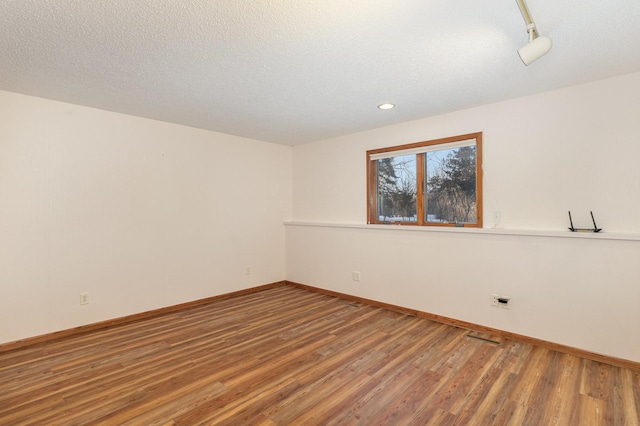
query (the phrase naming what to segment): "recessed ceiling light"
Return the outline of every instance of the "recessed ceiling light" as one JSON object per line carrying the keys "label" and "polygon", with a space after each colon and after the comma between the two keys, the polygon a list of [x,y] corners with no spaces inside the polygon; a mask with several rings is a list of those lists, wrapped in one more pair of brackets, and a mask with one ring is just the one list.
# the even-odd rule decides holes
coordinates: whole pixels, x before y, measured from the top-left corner
{"label": "recessed ceiling light", "polygon": [[379,105],[378,104],[378,108],[382,110],[386,110],[393,109],[395,106],[395,104],[391,103],[384,103]]}

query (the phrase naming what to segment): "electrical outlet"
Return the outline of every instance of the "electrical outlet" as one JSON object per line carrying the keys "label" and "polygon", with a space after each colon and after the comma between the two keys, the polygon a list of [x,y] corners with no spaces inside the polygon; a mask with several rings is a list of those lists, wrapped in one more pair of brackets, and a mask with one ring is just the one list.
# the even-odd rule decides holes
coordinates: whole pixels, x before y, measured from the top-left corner
{"label": "electrical outlet", "polygon": [[81,293],[80,294],[80,305],[85,305],[89,304],[89,294],[85,292]]}
{"label": "electrical outlet", "polygon": [[251,273],[251,267],[249,266],[245,266],[245,275],[250,275]]}
{"label": "electrical outlet", "polygon": [[361,280],[361,276],[360,272],[356,271],[352,271],[352,280],[358,282]]}
{"label": "electrical outlet", "polygon": [[499,305],[498,298],[499,298],[498,295],[494,294],[491,294],[490,297],[490,305],[493,306],[497,306]]}
{"label": "electrical outlet", "polygon": [[505,309],[509,309],[509,304],[510,298],[505,296],[499,296],[495,294],[491,294],[490,297],[490,304],[491,306],[500,307]]}

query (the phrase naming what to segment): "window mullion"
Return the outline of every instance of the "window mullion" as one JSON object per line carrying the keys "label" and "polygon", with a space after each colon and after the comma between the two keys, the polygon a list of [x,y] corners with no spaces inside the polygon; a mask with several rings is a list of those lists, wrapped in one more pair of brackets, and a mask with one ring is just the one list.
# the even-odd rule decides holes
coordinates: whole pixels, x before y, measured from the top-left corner
{"label": "window mullion", "polygon": [[422,154],[417,154],[416,163],[416,187],[417,217],[417,221],[418,225],[425,225],[425,202],[424,197],[426,196],[425,191],[425,166],[424,168],[425,160],[425,153],[420,153]]}

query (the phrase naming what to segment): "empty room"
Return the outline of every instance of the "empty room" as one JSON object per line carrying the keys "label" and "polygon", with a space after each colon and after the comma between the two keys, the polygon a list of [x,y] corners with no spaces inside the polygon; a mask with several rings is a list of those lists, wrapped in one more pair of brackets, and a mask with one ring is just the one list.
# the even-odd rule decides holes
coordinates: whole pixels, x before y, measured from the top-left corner
{"label": "empty room", "polygon": [[12,0],[0,3],[0,425],[640,425],[640,4],[635,0],[566,2],[543,0],[483,2],[440,0],[270,0],[161,0],[92,2],[83,0]]}

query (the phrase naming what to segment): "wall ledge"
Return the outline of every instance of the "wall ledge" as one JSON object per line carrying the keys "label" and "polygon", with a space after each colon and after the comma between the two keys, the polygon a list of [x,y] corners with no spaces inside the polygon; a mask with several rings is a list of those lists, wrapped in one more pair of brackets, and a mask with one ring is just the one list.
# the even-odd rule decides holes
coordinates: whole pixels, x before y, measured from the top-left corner
{"label": "wall ledge", "polygon": [[452,233],[513,236],[569,238],[604,240],[636,241],[640,242],[640,234],[630,233],[617,233],[601,232],[597,233],[585,232],[576,232],[553,230],[530,230],[498,228],[468,228],[413,226],[346,223],[303,221],[293,221],[284,221],[284,226],[298,227],[344,228],[389,231],[440,233]]}

